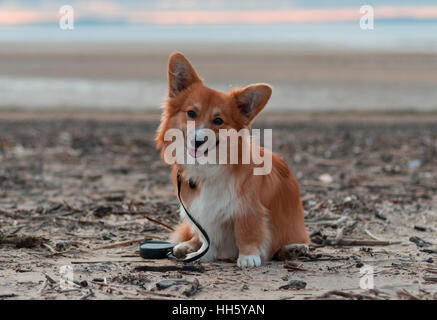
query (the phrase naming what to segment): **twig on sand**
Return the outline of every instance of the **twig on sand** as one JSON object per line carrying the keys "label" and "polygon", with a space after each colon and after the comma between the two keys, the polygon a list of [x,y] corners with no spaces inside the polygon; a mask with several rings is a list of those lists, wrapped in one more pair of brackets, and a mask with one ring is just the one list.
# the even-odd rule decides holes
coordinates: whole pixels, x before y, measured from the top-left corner
{"label": "twig on sand", "polygon": [[303,268],[301,263],[299,266],[298,264],[291,261],[285,261],[284,264],[284,268],[287,269],[298,271],[307,271],[307,269]]}
{"label": "twig on sand", "polygon": [[146,219],[152,222],[160,225],[172,231],[174,231],[174,228],[171,226],[159,220],[152,218],[146,215],[150,212],[140,211],[120,211],[118,212],[112,212],[115,214],[122,215],[120,214],[137,215],[143,215],[145,219]]}
{"label": "twig on sand", "polygon": [[55,284],[56,282],[54,279],[47,274],[43,273],[48,283]]}
{"label": "twig on sand", "polygon": [[347,216],[343,216],[336,220],[326,220],[314,221],[310,221],[306,222],[306,224],[311,225],[324,225],[333,226],[337,226],[348,219]]}
{"label": "twig on sand", "polygon": [[393,242],[389,241],[368,240],[364,240],[346,239],[342,239],[336,244],[343,246],[385,246],[394,244]]}
{"label": "twig on sand", "polygon": [[[76,222],[82,224],[99,225],[103,227],[107,227],[112,228],[119,227],[126,224],[127,223],[132,223],[132,221],[129,221],[121,223],[122,224],[116,223],[116,224],[101,220],[93,221],[94,220],[77,219],[65,217],[54,217],[54,218],[67,221]],[[146,216],[144,216],[144,218],[150,221],[165,227],[166,228],[174,232],[174,228],[163,222],[153,218]],[[140,214],[143,212],[132,212],[136,214]]]}
{"label": "twig on sand", "polygon": [[151,218],[147,216],[145,216],[145,218],[152,222],[159,224],[167,228],[172,231],[174,231],[174,228],[170,226],[165,223],[155,219]]}
{"label": "twig on sand", "polygon": [[437,274],[437,268],[425,268],[425,271],[432,273]]}
{"label": "twig on sand", "polygon": [[98,247],[97,247],[93,250],[107,249],[119,247],[124,247],[129,246],[133,244],[149,240],[146,238],[139,238],[141,239],[137,239],[120,242],[115,243]]}
{"label": "twig on sand", "polygon": [[75,222],[80,224],[97,225],[104,227],[116,227],[116,225],[111,224],[107,222],[100,220],[93,221],[93,220],[80,219],[62,216],[53,216],[54,219],[67,221],[71,222]]}
{"label": "twig on sand", "polygon": [[429,249],[422,249],[419,251],[432,254],[437,254],[437,250]]}
{"label": "twig on sand", "polygon": [[364,230],[367,235],[368,235],[373,239],[379,241],[384,241],[384,240],[374,235],[367,229]]}
{"label": "twig on sand", "polygon": [[317,261],[315,262],[330,261],[343,261],[348,260],[351,258],[349,257],[322,257],[324,256],[319,257],[315,256],[314,258],[308,258],[304,257],[299,259],[302,261],[306,262],[310,262]]}
{"label": "twig on sand", "polygon": [[12,293],[10,294],[0,294],[0,300],[6,299],[9,298],[17,297],[19,295]]}
{"label": "twig on sand", "polygon": [[93,297],[95,296],[93,291],[92,290],[91,288],[88,292],[89,293],[87,293],[80,298],[80,300],[85,300],[89,298],[89,297]]}
{"label": "twig on sand", "polygon": [[54,248],[49,245],[45,243],[42,243],[42,246],[46,247],[52,254],[59,254],[59,252],[57,252]]}
{"label": "twig on sand", "polygon": [[280,286],[279,289],[283,289],[287,290],[291,289],[294,290],[298,290],[305,289],[307,284],[305,281],[299,280],[291,280],[290,282],[285,285]]}
{"label": "twig on sand", "polygon": [[0,240],[2,244],[14,244],[16,248],[34,248],[40,246],[44,243],[48,241],[47,239],[40,237],[21,234],[21,235],[11,234],[3,236],[0,233]]}
{"label": "twig on sand", "polygon": [[168,229],[172,231],[174,231],[174,228],[167,224],[161,221],[150,217],[146,215],[147,213],[148,212],[138,211],[134,211],[132,212],[126,212],[127,214],[144,215],[144,218],[152,222],[160,225],[163,226]]}
{"label": "twig on sand", "polygon": [[63,200],[64,205],[70,210],[76,212],[82,212],[82,210],[75,207],[71,205],[65,200]]}
{"label": "twig on sand", "polygon": [[345,235],[346,234],[351,231],[356,227],[357,223],[355,220],[354,222],[346,226],[337,229],[337,233],[335,238],[333,241],[338,244],[338,243],[342,241]]}
{"label": "twig on sand", "polygon": [[[367,229],[363,230],[365,231],[367,235],[368,235],[373,239],[379,241],[387,241],[383,239],[379,237],[378,237],[373,234]],[[403,242],[399,241],[389,241],[391,245],[392,244],[399,244]]]}
{"label": "twig on sand", "polygon": [[45,220],[53,218],[54,219],[60,219],[63,217],[65,217],[71,215],[75,213],[75,211],[70,211],[68,212],[62,212],[51,214],[42,215],[26,217],[20,217],[16,216],[15,219],[18,220],[27,220],[25,221],[34,220]]}
{"label": "twig on sand", "polygon": [[412,237],[411,236],[409,240],[414,243],[419,247],[427,247],[432,246],[432,243],[424,240],[416,236]]}
{"label": "twig on sand", "polygon": [[426,282],[437,283],[437,277],[435,276],[424,276],[424,278],[423,278]]}
{"label": "twig on sand", "polygon": [[144,261],[145,260],[101,260],[98,261],[72,261],[69,263],[74,264],[88,264],[111,263],[140,263]]}
{"label": "twig on sand", "polygon": [[206,271],[204,267],[200,265],[180,265],[182,266],[177,265],[157,266],[141,265],[143,266],[138,266],[133,269],[136,271],[143,271],[158,272],[179,271],[187,271],[202,272]]}
{"label": "twig on sand", "polygon": [[16,219],[20,218],[20,217],[13,213],[6,211],[2,209],[0,209],[0,215],[3,215],[9,218]]}
{"label": "twig on sand", "polygon": [[198,279],[195,278],[191,285],[188,289],[184,290],[183,293],[186,297],[190,297],[194,295],[199,292],[200,288],[201,288]]}
{"label": "twig on sand", "polygon": [[45,279],[42,284],[38,291],[39,294],[43,294],[42,293],[46,287],[47,287],[48,283],[47,279]]}
{"label": "twig on sand", "polygon": [[357,221],[353,221],[353,222],[349,224],[344,227],[343,234],[346,234],[353,231],[356,227],[358,223]]}
{"label": "twig on sand", "polygon": [[[179,300],[180,298],[178,296],[170,294],[156,292],[152,291],[148,291],[137,289],[137,293],[147,297],[148,300]],[[154,295],[160,297],[158,298],[154,298],[149,295]]]}
{"label": "twig on sand", "polygon": [[374,300],[378,300],[381,299],[373,296],[351,293],[345,292],[337,290],[333,290],[327,292],[318,298],[324,299],[327,298],[331,296],[339,296],[345,298],[361,300],[366,299],[366,300],[370,299]]}
{"label": "twig on sand", "polygon": [[387,241],[369,240],[347,239],[341,239],[337,241],[336,239],[325,239],[321,244],[313,245],[311,246],[318,248],[328,246],[386,246],[394,244],[398,243],[396,242]]}
{"label": "twig on sand", "polygon": [[396,293],[399,298],[406,298],[410,300],[421,300],[420,298],[412,294],[406,290],[405,289],[401,289],[403,290],[399,291]]}

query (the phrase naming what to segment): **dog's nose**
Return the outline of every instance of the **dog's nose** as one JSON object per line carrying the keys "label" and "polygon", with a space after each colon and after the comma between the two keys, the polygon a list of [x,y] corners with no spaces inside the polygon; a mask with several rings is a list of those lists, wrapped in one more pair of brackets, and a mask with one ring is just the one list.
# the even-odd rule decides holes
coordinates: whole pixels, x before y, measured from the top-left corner
{"label": "dog's nose", "polygon": [[205,143],[207,139],[206,138],[202,140],[200,140],[196,139],[195,142],[195,147],[196,149],[200,147],[203,143]]}

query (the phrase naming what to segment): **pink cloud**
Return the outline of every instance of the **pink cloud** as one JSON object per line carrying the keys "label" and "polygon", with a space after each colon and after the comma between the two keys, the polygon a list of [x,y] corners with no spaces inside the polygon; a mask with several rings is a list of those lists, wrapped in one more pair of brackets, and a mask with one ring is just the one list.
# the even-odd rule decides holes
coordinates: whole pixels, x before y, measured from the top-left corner
{"label": "pink cloud", "polygon": [[[207,23],[252,23],[256,24],[277,23],[331,22],[336,21],[358,21],[361,16],[358,8],[328,9],[306,9],[247,11],[176,11],[125,11],[121,8],[113,4],[100,1],[89,1],[87,5],[75,7],[75,15],[77,19],[82,17],[124,19],[131,22],[142,23],[173,24],[179,23],[184,24]],[[49,11],[6,9],[0,9],[0,23],[5,25],[56,21],[60,18],[57,10]],[[437,6],[432,7],[375,7],[375,18],[398,18],[402,17],[422,19],[431,18],[437,18]]]}
{"label": "pink cloud", "polygon": [[58,19],[58,12],[44,12],[33,10],[0,10],[0,24],[7,25],[12,25],[30,23],[37,23],[55,21]]}
{"label": "pink cloud", "polygon": [[437,7],[404,7],[400,8],[388,7],[382,7],[378,8],[375,8],[375,18],[413,18],[420,19],[437,18]]}
{"label": "pink cloud", "polygon": [[133,22],[146,22],[167,24],[176,23],[192,24],[197,23],[269,23],[294,22],[328,21],[351,20],[359,18],[359,12],[345,9],[340,10],[300,10],[266,11],[176,11],[154,12],[137,12],[129,16],[129,20]]}
{"label": "pink cloud", "polygon": [[[175,11],[153,12],[136,12],[132,13],[127,17],[130,22],[142,22],[167,24],[178,23],[188,24],[201,23],[283,23],[325,22],[342,21],[357,21],[362,17],[358,8],[345,8],[343,9],[306,9],[284,10],[244,11]],[[437,18],[437,7],[414,7],[406,8],[380,7],[375,9],[375,18],[394,18],[398,17],[423,18]]]}

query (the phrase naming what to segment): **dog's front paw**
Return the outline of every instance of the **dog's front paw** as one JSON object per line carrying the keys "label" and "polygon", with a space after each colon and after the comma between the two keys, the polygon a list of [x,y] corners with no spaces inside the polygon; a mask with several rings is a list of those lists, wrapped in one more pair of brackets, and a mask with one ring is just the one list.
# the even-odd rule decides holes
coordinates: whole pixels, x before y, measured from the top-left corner
{"label": "dog's front paw", "polygon": [[186,242],[182,242],[178,244],[173,248],[173,255],[177,257],[179,259],[186,257],[190,253],[195,252],[195,249],[190,243]]}
{"label": "dog's front paw", "polygon": [[237,261],[237,265],[241,268],[246,268],[259,267],[261,264],[261,260],[260,256],[256,255],[244,255],[240,254]]}

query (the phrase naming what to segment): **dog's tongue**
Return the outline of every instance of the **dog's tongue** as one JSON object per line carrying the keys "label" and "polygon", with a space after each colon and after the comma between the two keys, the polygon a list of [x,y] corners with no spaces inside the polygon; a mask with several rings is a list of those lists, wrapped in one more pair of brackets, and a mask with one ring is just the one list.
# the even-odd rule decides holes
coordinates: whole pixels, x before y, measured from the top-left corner
{"label": "dog's tongue", "polygon": [[191,156],[195,158],[202,156],[204,153],[204,151],[202,151],[196,150],[192,148],[188,148],[188,151]]}

